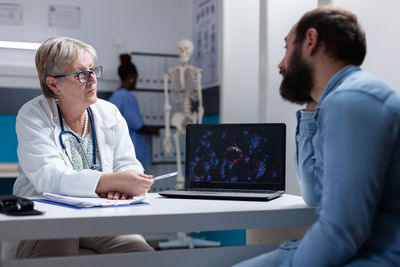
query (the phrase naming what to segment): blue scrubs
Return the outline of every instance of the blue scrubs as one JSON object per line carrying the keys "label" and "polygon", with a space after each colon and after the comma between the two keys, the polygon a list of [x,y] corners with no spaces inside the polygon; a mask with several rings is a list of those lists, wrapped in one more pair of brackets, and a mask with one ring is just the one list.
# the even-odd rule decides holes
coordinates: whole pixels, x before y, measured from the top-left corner
{"label": "blue scrubs", "polygon": [[122,88],[113,93],[109,100],[111,103],[115,104],[125,119],[127,123],[129,129],[129,133],[135,148],[137,158],[142,164],[144,166],[150,165],[152,160],[150,151],[148,143],[145,136],[139,130],[144,124],[140,113],[138,104],[136,99],[132,93],[128,89]]}

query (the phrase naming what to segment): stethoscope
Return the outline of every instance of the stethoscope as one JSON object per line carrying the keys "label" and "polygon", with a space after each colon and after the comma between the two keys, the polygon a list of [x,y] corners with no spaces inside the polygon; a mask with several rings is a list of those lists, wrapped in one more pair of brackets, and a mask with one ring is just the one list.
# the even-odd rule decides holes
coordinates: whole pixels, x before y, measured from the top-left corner
{"label": "stethoscope", "polygon": [[[75,167],[66,149],[66,147],[63,141],[62,136],[65,134],[69,134],[73,136],[77,141],[82,151],[82,153],[84,157],[87,164],[89,163],[86,154],[83,149],[81,143],[81,139],[73,132],[68,130],[64,130],[62,115],[61,111],[58,105],[57,106],[57,107],[59,118],[61,129],[61,131],[59,135],[59,140],[62,148],[65,152],[75,170]],[[87,110],[89,118],[92,131],[92,146],[93,160],[92,165],[89,169],[95,170],[99,170],[99,169],[96,165],[96,137],[94,125],[92,116],[91,112],[89,108],[85,109]]]}

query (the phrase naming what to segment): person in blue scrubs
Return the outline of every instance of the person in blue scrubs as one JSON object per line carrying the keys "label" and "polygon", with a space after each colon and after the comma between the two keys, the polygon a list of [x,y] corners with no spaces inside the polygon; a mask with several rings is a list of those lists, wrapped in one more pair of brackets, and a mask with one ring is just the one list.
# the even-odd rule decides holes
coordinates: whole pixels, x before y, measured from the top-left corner
{"label": "person in blue scrubs", "polygon": [[140,112],[138,103],[135,97],[131,92],[136,89],[136,84],[138,76],[138,72],[136,66],[132,63],[130,54],[120,54],[120,65],[118,69],[118,73],[121,80],[121,87],[113,93],[109,99],[110,102],[116,105],[128,124],[129,132],[131,138],[135,149],[137,159],[141,162],[144,167],[149,166],[152,162],[152,158],[148,140],[147,141],[146,135],[158,135],[158,128],[148,126],[144,125]]}
{"label": "person in blue scrubs", "polygon": [[360,68],[366,54],[366,41],[365,34],[353,13],[339,8],[325,6],[307,12],[291,30],[285,39],[286,54],[278,66],[283,78],[280,88],[280,95],[288,101],[299,104],[306,104],[304,109],[297,112],[298,124],[296,134],[297,150],[295,160],[302,195],[307,205],[316,206],[318,218],[302,239],[285,242],[276,250],[238,264],[237,266],[364,266],[400,266],[400,95],[383,82]]}

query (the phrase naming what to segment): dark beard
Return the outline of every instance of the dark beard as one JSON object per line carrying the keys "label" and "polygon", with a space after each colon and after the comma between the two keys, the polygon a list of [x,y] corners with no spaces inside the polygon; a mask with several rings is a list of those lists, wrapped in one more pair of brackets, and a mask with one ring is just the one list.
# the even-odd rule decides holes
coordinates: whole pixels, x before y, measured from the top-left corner
{"label": "dark beard", "polygon": [[280,94],[284,99],[294,103],[302,105],[313,100],[311,97],[311,90],[314,85],[313,74],[314,76],[314,70],[307,63],[302,60],[301,56],[300,47],[298,47],[293,53],[289,61],[289,68],[280,72],[284,76],[280,86]]}

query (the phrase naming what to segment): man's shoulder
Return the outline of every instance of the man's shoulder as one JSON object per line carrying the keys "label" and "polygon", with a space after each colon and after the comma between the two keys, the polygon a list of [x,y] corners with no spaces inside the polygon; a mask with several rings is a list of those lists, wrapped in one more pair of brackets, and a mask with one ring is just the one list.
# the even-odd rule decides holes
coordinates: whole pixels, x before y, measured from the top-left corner
{"label": "man's shoulder", "polygon": [[341,120],[347,119],[352,120],[356,118],[360,119],[375,118],[382,121],[400,123],[400,95],[384,82],[375,77],[367,72],[359,71],[346,77],[324,100],[321,106],[321,111],[325,114],[339,113],[343,115]]}
{"label": "man's shoulder", "polygon": [[343,94],[347,95],[344,99],[350,101],[356,100],[357,97],[363,96],[371,101],[377,101],[384,105],[391,105],[396,104],[400,109],[400,95],[385,82],[377,78],[373,75],[366,71],[360,70],[353,73],[347,77],[343,81],[332,94],[331,97],[339,96]]}

